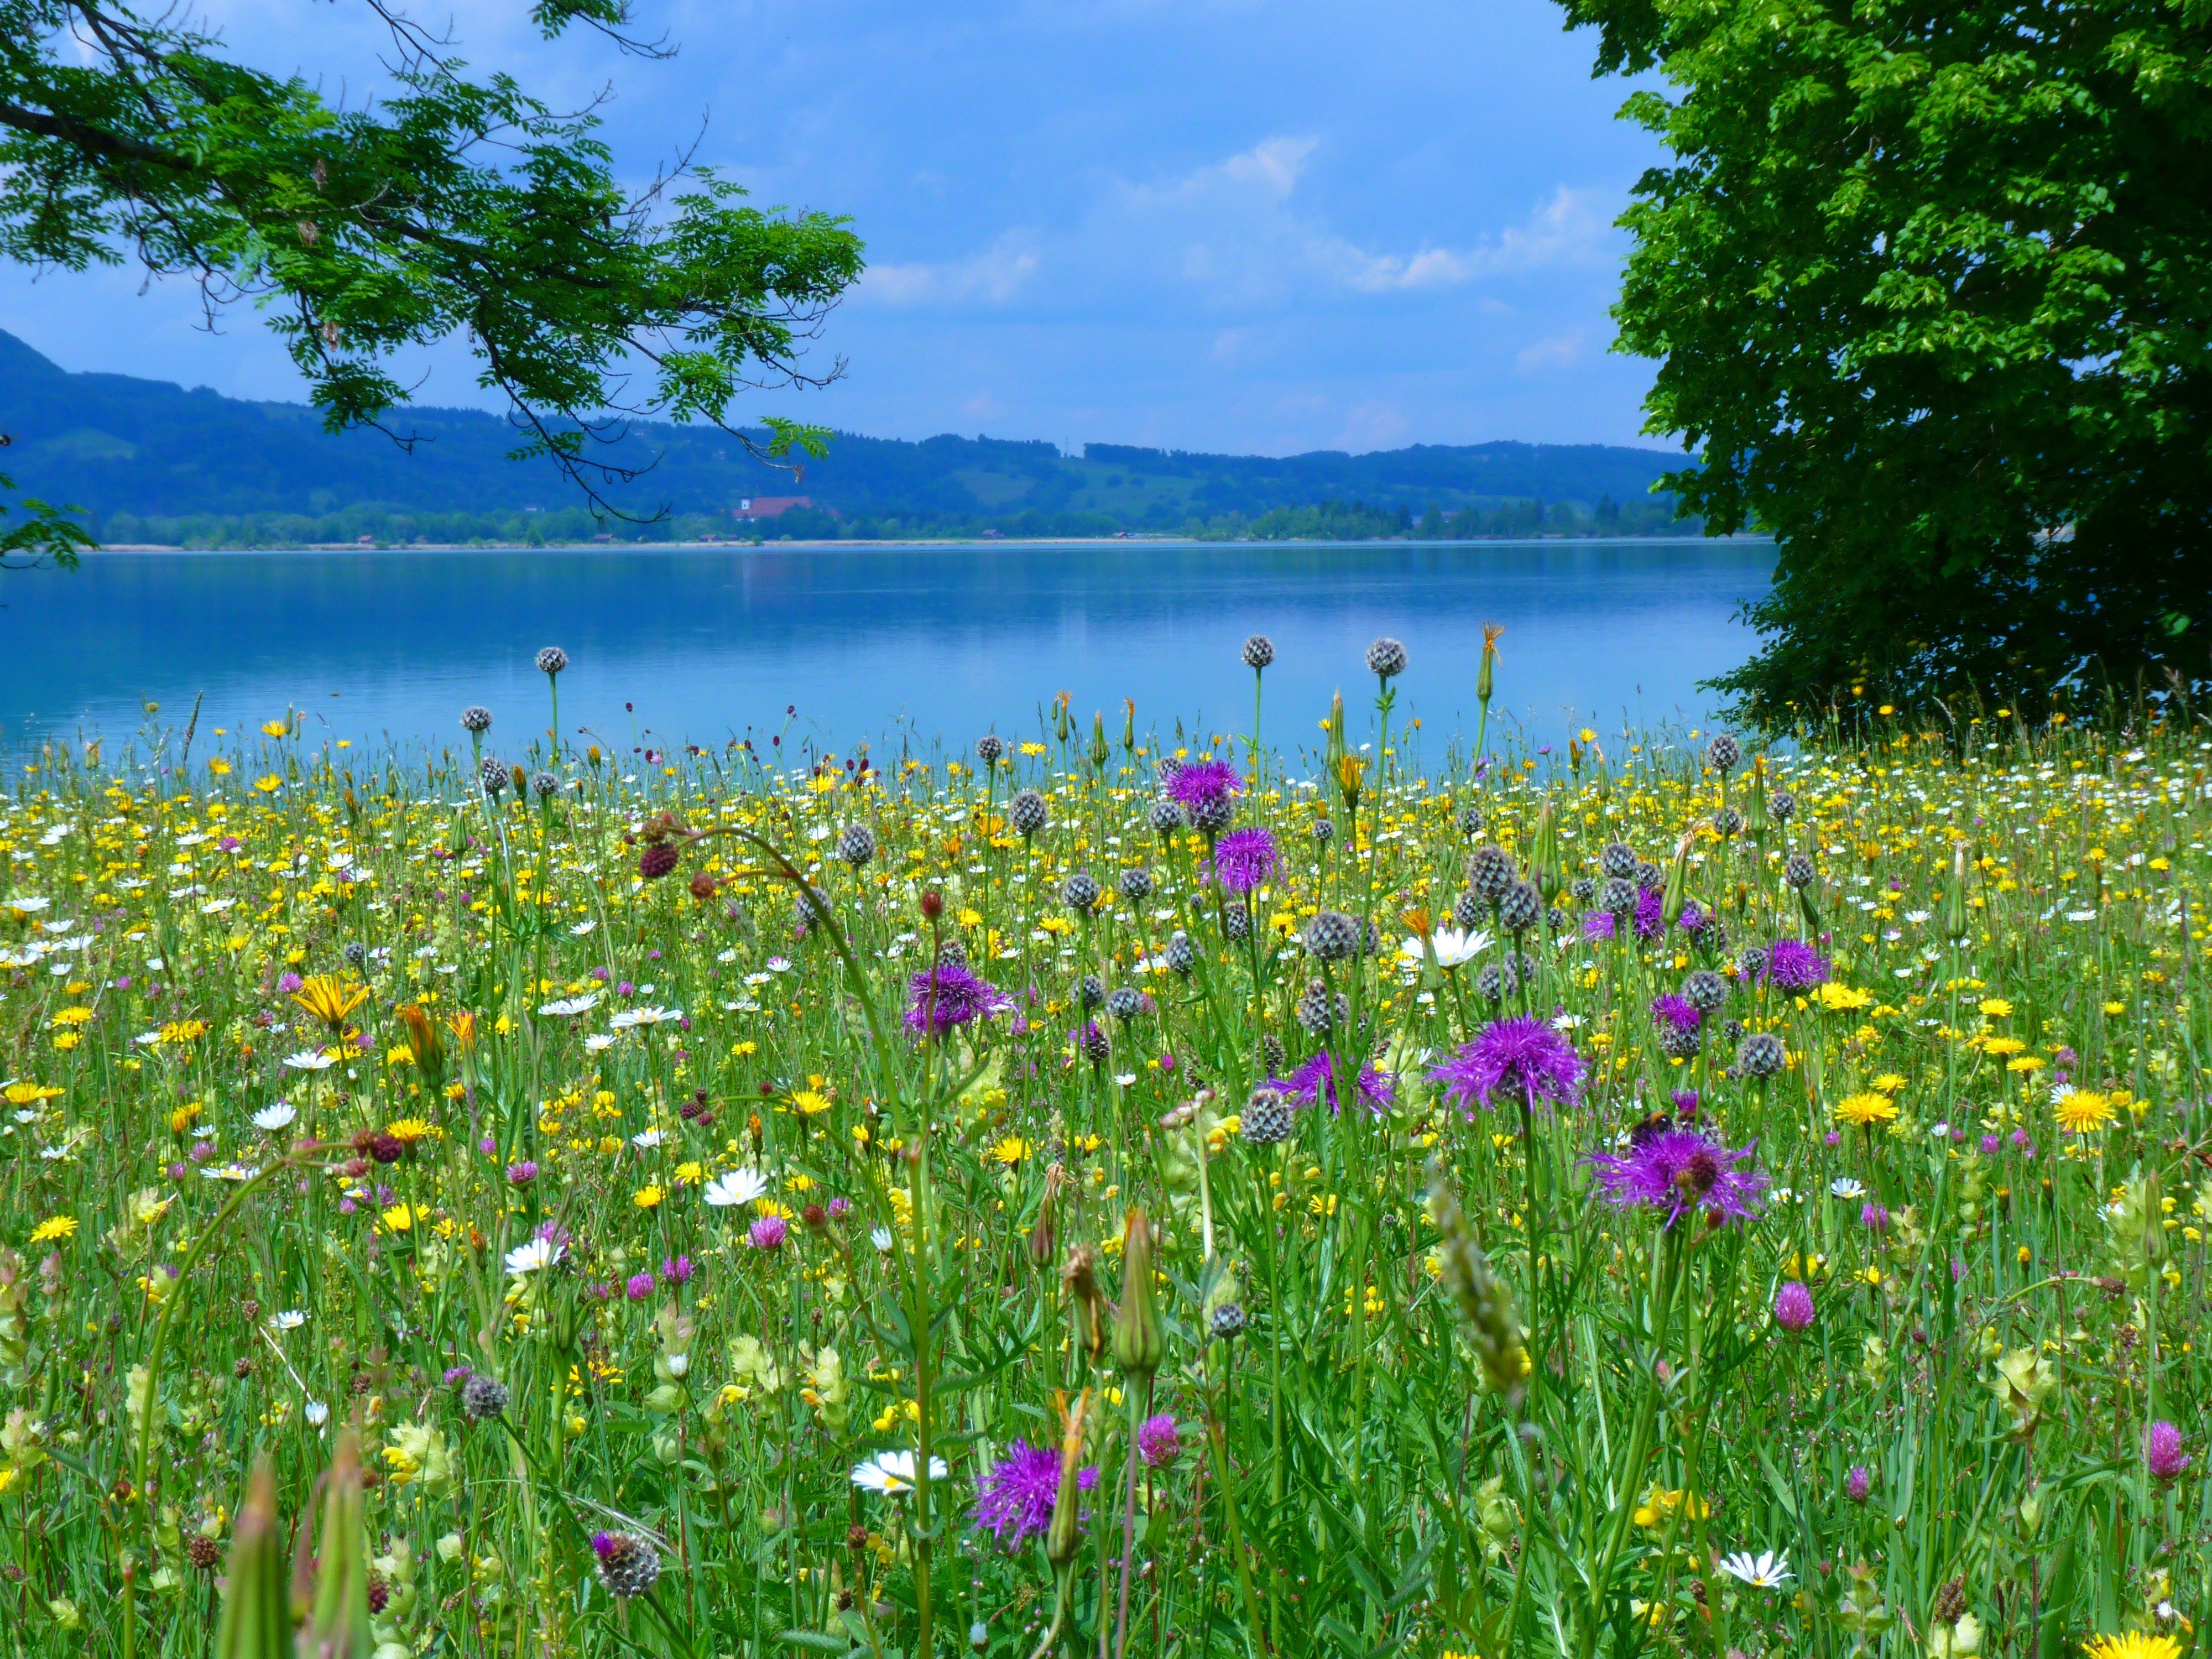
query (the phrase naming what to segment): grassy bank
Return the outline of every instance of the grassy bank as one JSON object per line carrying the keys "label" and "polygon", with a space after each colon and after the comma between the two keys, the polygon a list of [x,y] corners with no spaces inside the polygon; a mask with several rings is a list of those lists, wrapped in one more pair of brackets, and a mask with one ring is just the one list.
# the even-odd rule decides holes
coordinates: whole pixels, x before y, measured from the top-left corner
{"label": "grassy bank", "polygon": [[[1763,754],[1715,736],[1425,760],[1378,697],[1311,752],[1078,726],[955,756],[820,756],[790,771],[744,749],[616,763],[534,739],[546,710],[509,708],[431,770],[304,743],[282,711],[247,738],[45,756],[0,807],[0,1650],[30,1655],[209,1652],[225,1581],[256,1594],[323,1486],[318,1629],[350,1626],[378,1654],[2026,1654],[2195,1652],[2205,1610],[2206,1010],[2202,974],[2206,748],[2193,726],[1976,724],[1958,737],[1869,724],[1863,744]],[[1268,729],[1305,729],[1319,710],[1266,708]],[[275,1506],[240,1506],[259,1456]]]}

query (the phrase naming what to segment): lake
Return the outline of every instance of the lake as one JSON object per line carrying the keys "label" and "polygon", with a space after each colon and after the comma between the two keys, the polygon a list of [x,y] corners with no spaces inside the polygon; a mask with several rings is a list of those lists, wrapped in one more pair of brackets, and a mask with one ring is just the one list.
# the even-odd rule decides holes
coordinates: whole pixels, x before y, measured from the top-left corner
{"label": "lake", "polygon": [[1746,657],[1753,641],[1733,612],[1768,584],[1773,550],[1764,542],[1574,543],[1311,545],[1135,543],[858,548],[89,554],[81,569],[0,574],[8,649],[0,653],[0,748],[56,736],[122,739],[145,722],[144,702],[179,726],[203,692],[202,729],[250,730],[295,707],[306,712],[307,740],[343,736],[365,747],[465,747],[457,714],[471,702],[494,710],[495,750],[546,725],[545,687],[532,660],[541,645],[563,646],[573,665],[560,682],[562,723],[616,751],[746,737],[846,750],[858,740],[968,743],[985,730],[1033,737],[1052,697],[1066,690],[1081,720],[1103,708],[1117,738],[1121,698],[1134,697],[1140,726],[1243,732],[1252,718],[1252,676],[1238,658],[1248,634],[1271,635],[1278,653],[1267,678],[1266,736],[1307,742],[1339,687],[1357,715],[1372,702],[1364,649],[1379,634],[1398,636],[1411,653],[1395,722],[1419,714],[1426,738],[1473,732],[1482,623],[1505,625],[1492,728],[1516,725],[1533,744],[1559,740],[1584,723],[1611,732],[1705,717],[1713,701],[1695,683]]}

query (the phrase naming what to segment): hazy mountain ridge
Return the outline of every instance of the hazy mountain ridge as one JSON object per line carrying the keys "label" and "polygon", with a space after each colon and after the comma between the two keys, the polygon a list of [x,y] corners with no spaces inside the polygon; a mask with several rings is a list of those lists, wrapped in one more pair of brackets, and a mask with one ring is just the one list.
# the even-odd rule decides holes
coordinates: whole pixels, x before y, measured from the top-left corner
{"label": "hazy mountain ridge", "polygon": [[[1432,507],[1459,520],[1459,533],[1671,528],[1671,497],[1650,498],[1650,484],[1682,460],[1668,452],[1616,447],[1496,443],[1281,457],[1231,456],[1097,443],[1070,457],[1050,443],[945,434],[915,442],[839,433],[828,456],[793,475],[759,464],[729,434],[709,428],[637,425],[594,454],[647,470],[609,496],[627,514],[667,519],[652,528],[609,524],[623,538],[706,534],[936,533],[1098,534],[1125,529],[1232,534],[1402,534]],[[14,439],[3,465],[25,492],[82,508],[104,540],[380,539],[575,537],[596,531],[574,489],[544,463],[507,459],[521,436],[498,415],[425,406],[394,411],[390,431],[327,434],[312,407],[240,399],[126,375],[65,371],[13,336],[0,331],[0,428]],[[744,529],[729,516],[741,500],[805,495],[821,510]],[[1359,512],[1314,514],[1326,502],[1359,503]]]}

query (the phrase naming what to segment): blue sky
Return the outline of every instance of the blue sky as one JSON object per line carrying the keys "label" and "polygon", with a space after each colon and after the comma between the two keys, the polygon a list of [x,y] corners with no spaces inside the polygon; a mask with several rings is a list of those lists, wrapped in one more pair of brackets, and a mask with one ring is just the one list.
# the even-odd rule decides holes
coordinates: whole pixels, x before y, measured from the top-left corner
{"label": "blue sky", "polygon": [[[1380,0],[1365,7],[1287,0],[637,0],[639,26],[681,48],[672,63],[622,58],[586,33],[548,46],[533,39],[523,0],[465,0],[451,13],[463,54],[477,70],[508,69],[554,102],[580,103],[605,87],[607,134],[624,169],[641,176],[682,144],[750,186],[760,202],[845,212],[868,244],[869,276],[831,319],[817,351],[847,359],[846,378],[823,392],[758,400],[758,408],[888,437],[958,433],[1271,453],[1492,440],[1637,442],[1650,365],[1607,350],[1623,238],[1610,224],[1656,147],[1613,115],[1628,88],[1589,78],[1590,38],[1567,34],[1547,0]],[[148,374],[247,397],[299,398],[289,364],[250,312],[234,312],[211,337],[187,284],[144,285],[135,272],[44,276],[0,273],[0,323],[67,367]],[[319,79],[330,94],[369,95],[381,36],[355,1],[217,0],[203,9],[250,62]],[[422,402],[485,404],[465,349],[448,347],[416,363]]]}

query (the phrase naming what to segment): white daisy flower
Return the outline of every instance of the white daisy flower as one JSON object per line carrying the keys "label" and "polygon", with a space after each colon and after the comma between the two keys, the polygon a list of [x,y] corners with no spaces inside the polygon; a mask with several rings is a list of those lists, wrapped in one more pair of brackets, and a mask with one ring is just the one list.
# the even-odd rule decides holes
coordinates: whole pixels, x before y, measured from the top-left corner
{"label": "white daisy flower", "polygon": [[892,1247],[893,1236],[887,1227],[878,1226],[872,1230],[870,1236],[872,1243],[881,1253],[889,1253]]}
{"label": "white daisy flower", "polygon": [[315,1073],[325,1070],[336,1064],[336,1055],[316,1050],[304,1050],[285,1056],[283,1063],[288,1068],[307,1073]]}
{"label": "white daisy flower", "polygon": [[594,1033],[586,1037],[585,1046],[587,1052],[600,1053],[613,1046],[616,1040],[612,1036],[603,1033]]}
{"label": "white daisy flower", "polygon": [[1788,1583],[1792,1577],[1785,1553],[1765,1552],[1755,1557],[1746,1552],[1737,1552],[1723,1558],[1718,1564],[1720,1571],[1754,1589],[1778,1589]]}
{"label": "white daisy flower", "polygon": [[273,1133],[285,1128],[295,1121],[297,1115],[296,1109],[289,1103],[279,1101],[253,1114],[252,1120],[255,1126],[265,1132]]}
{"label": "white daisy flower", "polygon": [[664,1132],[656,1127],[645,1130],[635,1134],[630,1138],[632,1145],[641,1150],[652,1150],[662,1145],[665,1138]]}
{"label": "white daisy flower", "polygon": [[268,1322],[270,1329],[279,1332],[289,1332],[298,1328],[306,1323],[308,1316],[304,1310],[287,1310],[273,1314]]}
{"label": "white daisy flower", "polygon": [[1840,1200],[1851,1200],[1863,1197],[1866,1190],[1862,1183],[1855,1178],[1848,1176],[1838,1176],[1831,1182],[1829,1188],[1831,1195]]}
{"label": "white daisy flower", "polygon": [[1488,948],[1492,942],[1492,936],[1486,932],[1446,927],[1437,930],[1431,936],[1439,966],[1448,969],[1462,965]]}
{"label": "white daisy flower", "polygon": [[311,1400],[307,1402],[303,1414],[310,1425],[319,1429],[327,1423],[330,1414],[330,1409],[327,1404],[319,1401]]}
{"label": "white daisy flower", "polygon": [[[905,1450],[885,1450],[855,1466],[851,1473],[852,1484],[885,1496],[902,1496],[914,1490],[918,1476],[916,1454]],[[933,1481],[942,1480],[950,1474],[945,1460],[933,1455],[930,1461],[929,1477]]]}
{"label": "white daisy flower", "polygon": [[623,1011],[614,1015],[610,1022],[611,1028],[617,1030],[649,1027],[681,1019],[683,1013],[681,1009],[651,1006],[646,1006]]}
{"label": "white daisy flower", "polygon": [[552,1000],[540,1006],[538,1012],[542,1016],[563,1018],[571,1018],[587,1012],[599,1004],[600,997],[597,992],[578,996]]}
{"label": "white daisy flower", "polygon": [[709,1206],[720,1208],[742,1207],[752,1204],[769,1190],[769,1182],[759,1172],[749,1168],[741,1168],[716,1176],[708,1183],[703,1191],[704,1200]]}
{"label": "white daisy flower", "polygon": [[507,1273],[517,1277],[547,1269],[561,1261],[565,1255],[565,1246],[543,1237],[534,1237],[506,1254],[504,1260]]}

